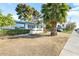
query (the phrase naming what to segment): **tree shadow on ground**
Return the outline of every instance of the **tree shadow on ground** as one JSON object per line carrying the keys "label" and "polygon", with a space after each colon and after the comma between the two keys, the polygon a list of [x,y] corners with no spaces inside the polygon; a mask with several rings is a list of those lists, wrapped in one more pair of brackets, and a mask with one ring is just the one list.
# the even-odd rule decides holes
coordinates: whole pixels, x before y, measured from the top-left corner
{"label": "tree shadow on ground", "polygon": [[12,39],[23,38],[31,38],[35,39],[33,38],[45,37],[49,37],[51,35],[46,35],[34,34],[28,34],[30,35],[26,35],[22,36],[24,35],[20,36],[8,36],[8,39]]}

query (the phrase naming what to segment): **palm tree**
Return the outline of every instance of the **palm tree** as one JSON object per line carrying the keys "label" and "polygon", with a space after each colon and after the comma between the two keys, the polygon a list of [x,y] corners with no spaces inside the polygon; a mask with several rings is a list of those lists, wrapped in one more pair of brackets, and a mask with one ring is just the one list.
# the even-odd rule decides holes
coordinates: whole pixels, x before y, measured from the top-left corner
{"label": "palm tree", "polygon": [[67,10],[68,12],[71,7],[64,3],[46,3],[48,4],[43,4],[42,6],[42,10],[41,11],[43,14],[44,22],[45,24],[50,26],[51,28],[51,35],[56,35],[57,34],[56,27],[57,23],[60,22],[61,23],[66,22]]}
{"label": "palm tree", "polygon": [[37,18],[39,14],[39,12],[32,7],[28,6],[30,5],[22,4],[18,4],[16,8],[16,11],[19,19],[26,21],[32,21],[33,18]]}
{"label": "palm tree", "polygon": [[[28,6],[30,5],[24,4],[18,4],[15,10],[16,10],[17,14],[19,19],[22,20],[29,22],[32,22],[39,17],[39,13],[36,9],[35,11],[35,8]],[[25,27],[25,26],[24,25],[24,27]]]}

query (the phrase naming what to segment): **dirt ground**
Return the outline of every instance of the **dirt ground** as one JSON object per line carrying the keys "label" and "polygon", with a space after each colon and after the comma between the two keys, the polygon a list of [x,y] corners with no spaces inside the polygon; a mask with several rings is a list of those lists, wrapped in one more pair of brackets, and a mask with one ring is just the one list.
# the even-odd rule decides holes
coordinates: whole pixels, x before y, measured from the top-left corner
{"label": "dirt ground", "polygon": [[24,37],[12,38],[6,39],[8,38],[2,39],[0,39],[0,55],[7,56],[58,56],[59,55],[61,51],[68,39],[70,35],[71,34],[60,33],[59,32],[57,36],[49,36],[43,35],[30,38]]}

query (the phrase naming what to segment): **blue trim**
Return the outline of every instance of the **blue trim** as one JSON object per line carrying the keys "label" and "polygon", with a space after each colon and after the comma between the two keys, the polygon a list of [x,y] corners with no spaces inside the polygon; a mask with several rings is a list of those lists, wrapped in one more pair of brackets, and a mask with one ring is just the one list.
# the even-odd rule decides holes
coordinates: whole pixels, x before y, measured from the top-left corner
{"label": "blue trim", "polygon": [[15,21],[16,23],[23,24],[35,24],[31,22],[27,22],[19,21]]}

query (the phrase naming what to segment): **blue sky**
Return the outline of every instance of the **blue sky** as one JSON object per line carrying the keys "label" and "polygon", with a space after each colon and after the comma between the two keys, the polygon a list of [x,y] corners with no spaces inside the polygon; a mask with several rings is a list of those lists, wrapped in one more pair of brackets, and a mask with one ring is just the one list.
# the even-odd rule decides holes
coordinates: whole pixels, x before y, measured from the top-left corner
{"label": "blue sky", "polygon": [[[17,3],[0,3],[0,7],[1,11],[5,14],[12,13],[10,14],[16,15],[16,13],[15,9],[17,5]],[[30,5],[30,6],[35,8],[36,10],[40,11],[41,9],[41,5],[43,4],[37,3],[31,3],[27,4]]]}
{"label": "blue sky", "polygon": [[[67,20],[69,21],[76,22],[78,28],[79,22],[79,3],[68,3],[70,4],[67,4],[71,6],[73,11],[69,11],[68,14]],[[9,13],[13,14],[14,19],[17,20],[18,20],[18,19],[15,9],[17,5],[17,3],[0,3],[0,8],[3,14],[5,14],[5,15]],[[29,6],[33,7],[39,11],[41,10],[41,5],[43,4],[39,3],[30,3],[27,5],[31,5]],[[70,18],[71,18],[71,19],[70,20]]]}

